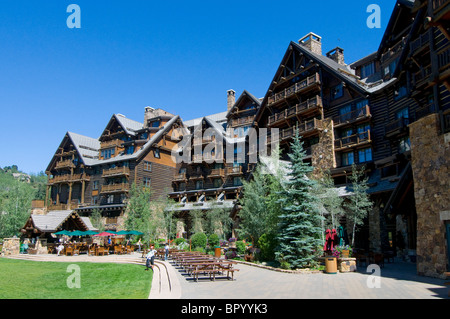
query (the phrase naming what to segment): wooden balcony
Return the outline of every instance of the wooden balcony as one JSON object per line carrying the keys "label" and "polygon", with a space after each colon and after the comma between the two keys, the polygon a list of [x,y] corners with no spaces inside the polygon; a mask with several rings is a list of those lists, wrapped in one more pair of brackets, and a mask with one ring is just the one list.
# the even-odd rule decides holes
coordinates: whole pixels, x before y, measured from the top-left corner
{"label": "wooden balcony", "polygon": [[284,100],[296,94],[305,92],[312,88],[320,86],[320,77],[318,73],[313,75],[279,92],[268,97],[268,105],[274,104]]}
{"label": "wooden balcony", "polygon": [[119,193],[128,192],[130,187],[128,183],[121,183],[117,184],[103,185],[102,184],[101,193]]}
{"label": "wooden balcony", "polygon": [[401,133],[406,130],[409,123],[409,119],[401,117],[402,118],[396,119],[396,120],[389,123],[385,126],[385,133],[386,137],[391,137]]}
{"label": "wooden balcony", "polygon": [[226,175],[231,176],[235,176],[242,175],[243,173],[243,171],[242,166],[236,166],[234,167],[226,167]]}
{"label": "wooden balcony", "polygon": [[360,133],[355,134],[347,137],[343,137],[335,140],[335,150],[338,151],[349,148],[359,146],[363,144],[370,143],[371,141],[371,133],[369,129],[368,131]]}
{"label": "wooden balcony", "polygon": [[130,171],[129,167],[114,167],[116,168],[111,168],[103,171],[102,177],[107,177],[124,176],[129,176],[130,172]]}
{"label": "wooden balcony", "polygon": [[273,115],[268,117],[268,126],[270,126],[286,120],[293,117],[298,116],[303,116],[311,114],[315,112],[321,112],[323,107],[322,100],[319,95],[315,97],[304,102],[300,103],[281,112],[277,113]]}
{"label": "wooden balcony", "polygon": [[406,43],[406,39],[407,38],[403,39],[398,42],[390,48],[389,47],[388,51],[381,55],[381,63],[383,63],[397,56],[403,49]]}
{"label": "wooden balcony", "polygon": [[421,70],[416,73],[412,75],[412,80],[413,84],[416,88],[429,84],[430,81],[429,80],[432,73],[432,71],[431,66],[426,66],[428,67],[421,68]]}
{"label": "wooden balcony", "polygon": [[113,140],[102,142],[101,143],[100,149],[102,150],[105,149],[118,147],[122,147],[123,141],[119,139],[115,139]]}
{"label": "wooden balcony", "polygon": [[416,110],[415,113],[415,120],[417,120],[428,115],[437,111],[436,107],[434,103],[431,103]]}
{"label": "wooden balcony", "polygon": [[193,140],[193,144],[194,146],[199,145],[207,144],[215,142],[215,136],[213,135],[209,136],[198,137],[194,136]]}
{"label": "wooden balcony", "polygon": [[49,179],[48,182],[48,184],[67,183],[74,182],[89,181],[90,179],[90,177],[88,175],[84,174],[72,174],[74,175],[69,174],[65,174],[63,175],[59,175]]}
{"label": "wooden balcony", "polygon": [[186,173],[177,173],[179,174],[175,174],[173,180],[175,182],[186,182],[187,180],[187,178]]}
{"label": "wooden balcony", "polygon": [[212,169],[209,175],[207,176],[210,178],[223,178],[225,175],[225,170],[222,168],[218,168],[220,169]]}
{"label": "wooden balcony", "polygon": [[247,125],[247,126],[252,124],[254,119],[254,116],[247,116],[245,117],[234,119],[231,120],[231,127],[234,127]]}
{"label": "wooden balcony", "polygon": [[299,135],[306,135],[311,133],[315,133],[318,131],[323,129],[323,125],[322,120],[320,120],[315,118],[313,119],[305,122],[299,123],[298,124]]}
{"label": "wooden balcony", "polygon": [[446,20],[450,19],[450,1],[448,0],[431,0],[429,4],[433,7],[431,9],[434,16],[434,22],[438,22],[439,20],[444,19]]}
{"label": "wooden balcony", "polygon": [[203,180],[204,178],[203,173],[201,172],[195,172],[189,175],[189,180],[194,181],[199,180]]}
{"label": "wooden balcony", "polygon": [[370,111],[370,107],[367,105],[357,110],[352,111],[335,117],[333,117],[334,127],[337,127],[353,123],[361,120],[366,119],[371,117]]}
{"label": "wooden balcony", "polygon": [[412,55],[414,55],[418,53],[423,49],[428,46],[430,38],[429,33],[427,32],[418,37],[418,38],[410,43],[410,50]]}
{"label": "wooden balcony", "polygon": [[70,159],[68,160],[63,160],[56,163],[55,168],[56,169],[66,169],[75,168],[75,166],[72,160]]}
{"label": "wooden balcony", "polygon": [[68,209],[68,205],[66,204],[52,204],[48,206],[48,210],[50,211],[61,210],[66,210]]}
{"label": "wooden balcony", "polygon": [[450,73],[450,48],[442,52],[437,55],[438,60],[439,74],[439,78],[442,80],[446,78],[447,78]]}

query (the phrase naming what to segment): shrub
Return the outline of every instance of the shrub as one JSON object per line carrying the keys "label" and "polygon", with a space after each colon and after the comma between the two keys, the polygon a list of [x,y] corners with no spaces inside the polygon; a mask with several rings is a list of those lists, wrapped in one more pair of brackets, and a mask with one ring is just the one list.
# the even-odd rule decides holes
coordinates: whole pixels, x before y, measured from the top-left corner
{"label": "shrub", "polygon": [[237,253],[240,254],[244,254],[246,249],[246,246],[244,242],[242,241],[237,241],[236,244]]}
{"label": "shrub", "polygon": [[219,246],[220,242],[219,237],[217,234],[211,234],[209,237],[208,241],[209,243],[210,248],[214,248],[215,246]]}
{"label": "shrub", "polygon": [[177,246],[181,244],[181,243],[185,243],[185,239],[181,237],[180,238],[176,238],[174,241]]}
{"label": "shrub", "polygon": [[276,240],[275,235],[271,234],[264,234],[259,238],[258,243],[258,245],[260,249],[260,259],[266,261],[271,261],[275,260],[275,256]]}
{"label": "shrub", "polygon": [[196,247],[204,248],[206,247],[207,239],[207,238],[206,234],[202,233],[197,233],[191,236],[191,243],[193,248],[198,248]]}

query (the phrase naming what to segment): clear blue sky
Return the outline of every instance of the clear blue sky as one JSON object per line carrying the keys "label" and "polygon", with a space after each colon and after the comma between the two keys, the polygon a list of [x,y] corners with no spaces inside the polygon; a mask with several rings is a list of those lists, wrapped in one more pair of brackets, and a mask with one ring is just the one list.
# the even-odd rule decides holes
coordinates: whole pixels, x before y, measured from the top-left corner
{"label": "clear blue sky", "polygon": [[[344,49],[346,62],[351,63],[377,50],[395,3],[395,0],[309,1],[162,1],[136,0],[120,1],[88,0],[3,0],[0,4],[0,167],[16,164],[25,172],[36,173],[46,168],[66,132],[70,131],[97,138],[114,113],[121,113],[134,120],[143,121],[144,106],[160,107],[186,120],[226,110],[226,91],[233,88],[238,96],[245,89],[260,98],[264,95],[291,40],[295,41],[311,31],[322,36],[324,54],[338,45]],[[373,2],[381,7],[381,29],[369,29],[366,24],[367,16],[366,8]],[[65,23],[69,14],[65,11],[72,2],[81,7],[81,29],[69,29]]]}

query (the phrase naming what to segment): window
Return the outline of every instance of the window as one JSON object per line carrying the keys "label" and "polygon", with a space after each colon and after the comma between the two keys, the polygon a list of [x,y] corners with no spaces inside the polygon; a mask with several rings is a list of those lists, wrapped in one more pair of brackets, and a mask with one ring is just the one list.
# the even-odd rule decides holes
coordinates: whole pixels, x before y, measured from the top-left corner
{"label": "window", "polygon": [[198,180],[197,182],[196,180],[196,189],[203,189],[203,182],[202,180]]}
{"label": "window", "polygon": [[242,185],[241,178],[239,177],[234,177],[233,180],[233,186],[240,186]]}
{"label": "window", "polygon": [[185,191],[186,189],[186,183],[183,182],[179,184],[178,190],[181,191]]}
{"label": "window", "polygon": [[112,149],[108,149],[104,150],[101,151],[101,155],[104,159],[108,159],[112,157],[115,153],[115,149],[113,147]]}
{"label": "window", "polygon": [[403,153],[411,150],[411,146],[410,139],[409,137],[404,137],[399,141],[398,148],[399,153]]}
{"label": "window", "polygon": [[113,204],[114,202],[114,195],[108,195],[107,198],[107,203],[109,204]]}
{"label": "window", "polygon": [[94,181],[93,184],[93,190],[98,190],[99,188],[99,181]]}
{"label": "window", "polygon": [[409,115],[408,108],[404,108],[400,110],[396,113],[396,118],[398,119],[403,118],[408,119],[409,117]]}
{"label": "window", "polygon": [[98,203],[98,196],[93,196],[92,199],[92,203],[93,205],[97,205]]}
{"label": "window", "polygon": [[402,86],[400,87],[395,91],[394,100],[398,100],[406,96],[407,94],[407,90],[406,86]]}
{"label": "window", "polygon": [[342,153],[342,166],[348,166],[353,164],[354,162],[354,156],[353,152]]}
{"label": "window", "polygon": [[369,138],[369,133],[368,133],[370,130],[370,124],[364,124],[366,125],[361,125],[357,127],[357,129],[358,135],[360,140],[365,140]]}
{"label": "window", "polygon": [[151,127],[155,127],[153,128],[157,127],[156,128],[160,126],[160,121],[158,120],[159,121],[155,121],[151,123]]}
{"label": "window", "polygon": [[179,174],[183,174],[186,173],[186,167],[181,167],[179,170]]}
{"label": "window", "polygon": [[160,150],[159,149],[155,149],[154,152],[154,157],[156,158],[160,158]]}
{"label": "window", "polygon": [[151,178],[149,177],[143,177],[143,186],[147,188],[150,188],[151,184]]}
{"label": "window", "polygon": [[214,179],[214,187],[217,188],[221,187],[222,185],[222,180],[220,179]]}
{"label": "window", "polygon": [[351,119],[351,104],[348,104],[343,106],[339,109],[339,113],[341,121],[346,121]]}
{"label": "window", "polygon": [[358,151],[359,161],[359,163],[362,163],[367,162],[372,160],[372,152],[371,148],[366,148]]}
{"label": "window", "polygon": [[151,172],[152,170],[152,163],[147,161],[144,161],[144,171],[146,171]]}
{"label": "window", "polygon": [[359,110],[363,108],[367,105],[369,104],[369,103],[368,99],[363,99],[365,100],[362,100],[356,103],[356,109]]}
{"label": "window", "polygon": [[134,146],[128,146],[126,149],[126,154],[129,155],[133,154],[134,152]]}
{"label": "window", "polygon": [[371,62],[367,64],[362,66],[361,69],[361,78],[366,78],[375,73],[375,62]]}
{"label": "window", "polygon": [[331,99],[337,99],[343,96],[343,85],[342,83],[336,86],[331,89]]}

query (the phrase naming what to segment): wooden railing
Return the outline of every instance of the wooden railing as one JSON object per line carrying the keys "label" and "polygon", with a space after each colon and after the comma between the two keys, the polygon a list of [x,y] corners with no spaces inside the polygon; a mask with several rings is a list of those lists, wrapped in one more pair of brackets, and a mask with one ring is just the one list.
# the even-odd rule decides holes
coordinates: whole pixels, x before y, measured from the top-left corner
{"label": "wooden railing", "polygon": [[129,184],[127,183],[120,183],[118,184],[102,185],[101,191],[102,193],[121,192],[125,192],[129,191]]}
{"label": "wooden railing", "polygon": [[414,87],[415,86],[419,86],[427,83],[430,76],[432,72],[431,66],[429,66],[424,68],[423,68],[412,76],[413,78]]}
{"label": "wooden railing", "polygon": [[102,177],[109,177],[114,176],[129,175],[130,173],[130,169],[127,167],[114,167],[116,168],[111,168],[103,171]]}
{"label": "wooden railing", "polygon": [[232,119],[231,124],[231,126],[247,125],[251,124],[253,122],[254,118],[254,116],[248,116],[244,117],[235,119]]}
{"label": "wooden railing", "polygon": [[432,0],[432,7],[434,14],[436,14],[442,9],[450,4],[450,1],[448,0]]}
{"label": "wooden railing", "polygon": [[402,50],[406,42],[406,38],[404,38],[391,47],[388,51],[381,55],[381,62],[383,63],[388,60],[392,57],[394,56]]}
{"label": "wooden railing", "polygon": [[194,136],[193,141],[193,145],[199,145],[211,143],[215,141],[215,136],[213,135],[209,136],[205,136],[201,137]]}
{"label": "wooden railing", "polygon": [[385,127],[385,134],[388,135],[396,132],[396,131],[405,129],[409,123],[409,120],[410,119],[401,117],[401,118],[395,120],[395,121],[388,123]]}
{"label": "wooden railing", "polygon": [[225,174],[225,170],[221,168],[217,169],[212,169],[209,175],[209,177],[223,177]]}
{"label": "wooden railing", "polygon": [[54,178],[49,178],[48,183],[50,184],[68,182],[73,182],[85,180],[83,181],[89,181],[90,179],[90,177],[84,173],[82,174],[77,174],[69,175],[71,174],[59,175],[52,177]]}
{"label": "wooden railing", "polygon": [[371,116],[370,111],[370,107],[367,105],[359,109],[337,116],[333,117],[334,126],[338,126],[344,124],[350,123],[362,118],[370,117]]}
{"label": "wooden railing", "polygon": [[174,179],[172,180],[177,181],[183,181],[187,180],[186,173],[179,173],[174,175]]}
{"label": "wooden railing", "polygon": [[336,140],[335,141],[335,150],[339,150],[343,148],[346,148],[359,145],[363,143],[366,143],[371,141],[371,137],[370,130],[364,132],[355,134],[347,137],[343,137]]}
{"label": "wooden railing", "polygon": [[448,49],[442,52],[437,55],[438,60],[439,72],[442,73],[446,71],[446,70],[450,68],[450,49]]}
{"label": "wooden railing", "polygon": [[426,32],[418,37],[417,39],[411,42],[410,46],[410,50],[412,54],[414,54],[420,49],[424,47],[429,43],[430,37],[428,32]]}
{"label": "wooden railing", "polygon": [[238,175],[242,174],[243,170],[242,171],[242,166],[237,166],[235,167],[226,167],[226,174],[229,175]]}
{"label": "wooden railing", "polygon": [[294,116],[303,114],[309,111],[320,109],[322,108],[322,100],[319,95],[315,97],[304,102],[300,103],[281,112],[277,113],[273,115],[268,117],[268,124],[269,126],[279,121],[287,119]]}
{"label": "wooden railing", "polygon": [[121,147],[124,142],[122,140],[118,139],[115,139],[113,140],[102,142],[101,143],[100,149],[104,149],[116,147]]}
{"label": "wooden railing", "polygon": [[432,103],[420,108],[415,111],[415,120],[417,120],[429,114],[436,112],[436,108],[434,103]]}
{"label": "wooden railing", "polygon": [[291,86],[273,95],[268,97],[268,105],[270,105],[279,101],[287,98],[293,95],[294,94],[298,93],[309,87],[320,83],[320,77],[318,73],[317,73],[313,75],[309,77],[308,77],[302,81],[298,82]]}
{"label": "wooden railing", "polygon": [[63,168],[75,168],[75,166],[72,160],[70,159],[68,160],[64,160],[57,162],[55,167],[56,169]]}

